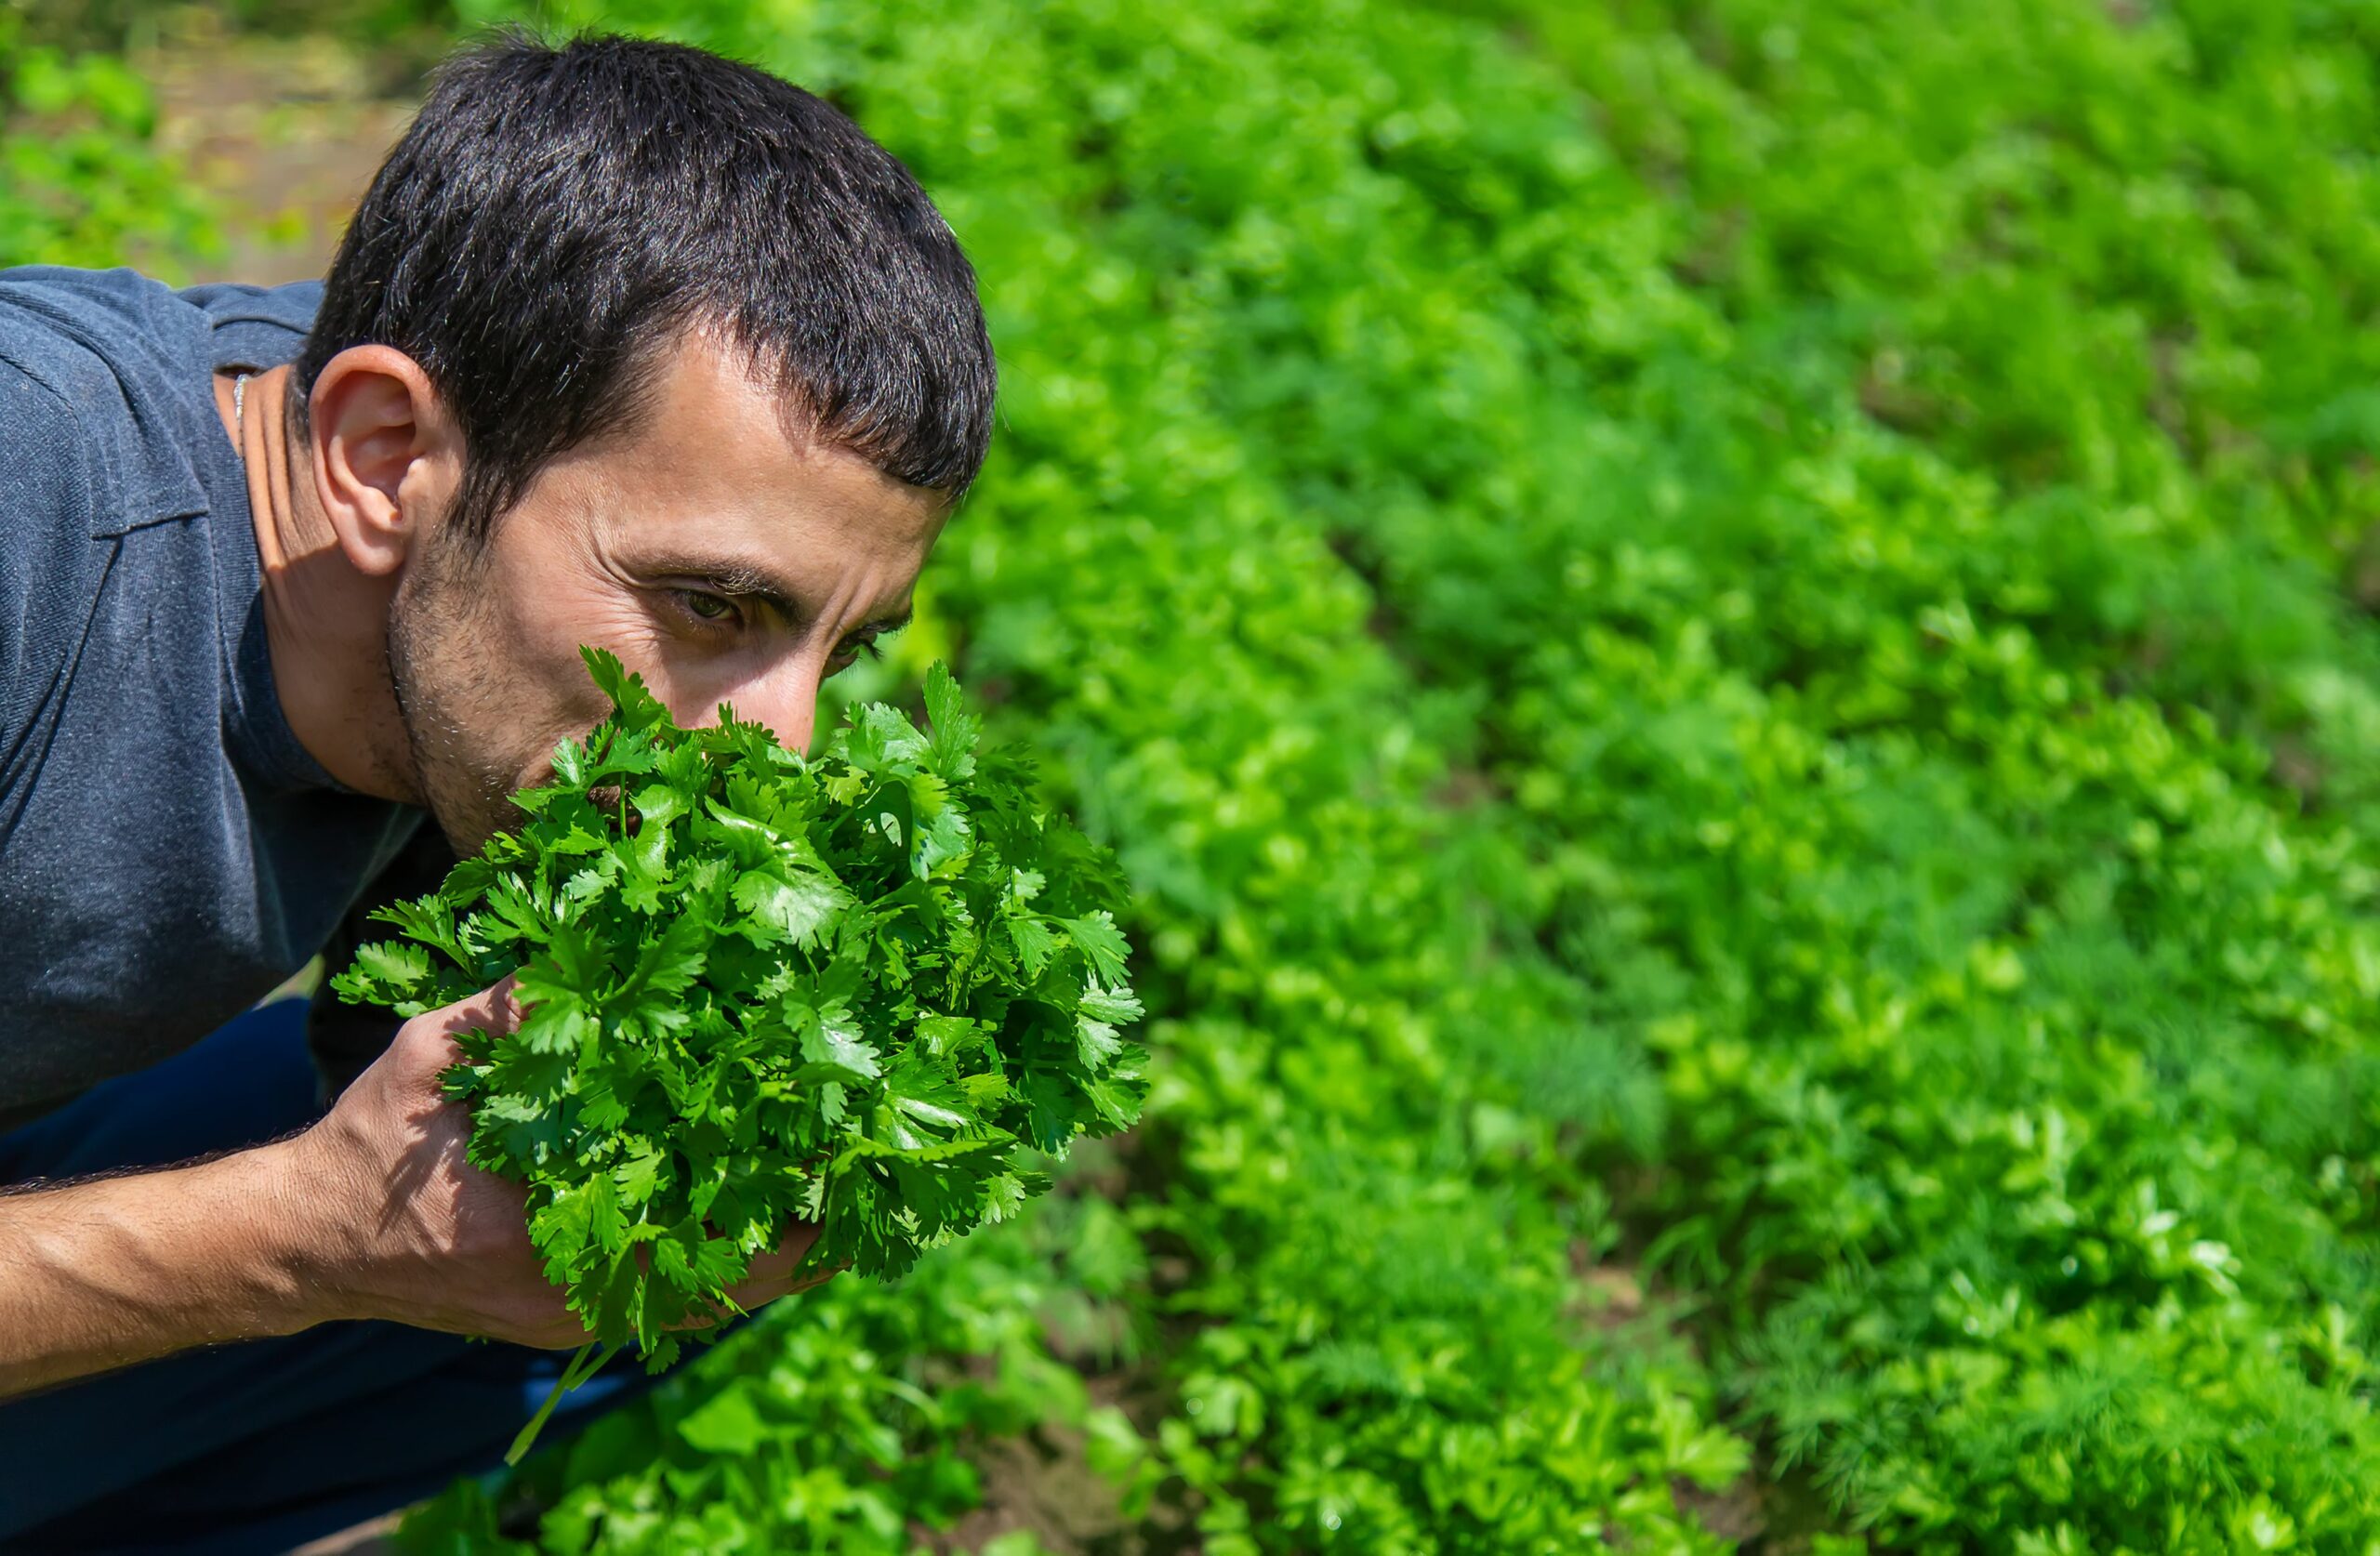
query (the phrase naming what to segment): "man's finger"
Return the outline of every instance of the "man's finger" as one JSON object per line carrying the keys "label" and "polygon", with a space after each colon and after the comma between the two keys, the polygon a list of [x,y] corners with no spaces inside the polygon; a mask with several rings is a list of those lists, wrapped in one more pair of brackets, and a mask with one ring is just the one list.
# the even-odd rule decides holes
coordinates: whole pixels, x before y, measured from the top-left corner
{"label": "man's finger", "polygon": [[796,1280],[795,1272],[807,1249],[806,1246],[799,1251],[782,1248],[755,1258],[743,1282],[731,1288],[731,1294],[738,1294],[738,1300],[744,1300],[740,1294],[747,1287],[770,1287],[781,1294],[787,1290],[805,1289],[833,1272],[806,1271]]}
{"label": "man's finger", "polygon": [[789,1274],[800,1259],[800,1253],[779,1248],[764,1251],[753,1257],[748,1265],[745,1278],[747,1282],[768,1282],[779,1280]]}
{"label": "man's finger", "polygon": [[811,1289],[849,1270],[851,1265],[847,1261],[804,1276],[791,1283],[787,1293],[798,1293]]}
{"label": "man's finger", "polygon": [[819,1271],[806,1272],[798,1277],[786,1273],[765,1278],[758,1277],[749,1278],[730,1289],[729,1294],[738,1305],[747,1311],[755,1310],[783,1297],[811,1290],[841,1272],[849,1266],[838,1266]]}
{"label": "man's finger", "polygon": [[822,1229],[815,1222],[797,1221],[791,1223],[786,1235],[775,1247],[753,1256],[747,1270],[747,1280],[762,1281],[779,1279],[789,1273],[815,1243]]}
{"label": "man's finger", "polygon": [[518,972],[508,974],[467,1003],[466,1011],[470,1019],[456,1030],[460,1032],[473,1026],[483,1026],[496,1030],[510,1030],[517,1027],[523,1013],[517,995]]}

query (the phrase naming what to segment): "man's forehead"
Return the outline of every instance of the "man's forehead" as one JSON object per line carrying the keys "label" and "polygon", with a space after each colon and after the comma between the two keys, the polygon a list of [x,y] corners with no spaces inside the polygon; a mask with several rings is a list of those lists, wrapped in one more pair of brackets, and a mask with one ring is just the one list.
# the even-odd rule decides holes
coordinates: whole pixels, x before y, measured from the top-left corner
{"label": "man's forehead", "polygon": [[613,476],[644,486],[654,497],[700,493],[707,506],[748,510],[796,509],[874,528],[887,524],[930,540],[943,518],[945,494],[903,482],[849,449],[818,436],[808,419],[740,350],[700,330],[688,332],[656,365],[654,384],[633,426],[605,440],[592,452],[614,465]]}

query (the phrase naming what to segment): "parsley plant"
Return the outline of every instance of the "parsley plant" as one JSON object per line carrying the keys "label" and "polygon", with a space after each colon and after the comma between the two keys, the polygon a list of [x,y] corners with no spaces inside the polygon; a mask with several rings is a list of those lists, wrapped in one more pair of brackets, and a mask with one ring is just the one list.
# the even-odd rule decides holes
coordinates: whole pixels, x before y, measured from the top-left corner
{"label": "parsley plant", "polygon": [[741,1312],[728,1293],[798,1217],[823,1224],[800,1268],[897,1277],[927,1248],[1011,1215],[1049,1183],[1024,1157],[1126,1128],[1139,1117],[1146,1054],[1118,1032],[1142,1012],[1128,982],[1118,876],[1107,853],[1033,800],[1030,765],[1012,752],[977,752],[978,720],[942,666],[927,680],[928,733],[882,703],[854,706],[815,762],[725,710],[718,727],[685,731],[609,653],[582,651],[615,710],[588,738],[557,747],[554,783],[516,796],[527,821],[456,865],[436,893],[380,910],[406,939],[364,946],[335,985],[343,997],[418,1015],[514,974],[524,1015],[513,1033],[465,1033],[446,1088],[472,1109],[471,1162],[528,1187],[529,1231],[549,1274],[604,1350],[564,1374],[567,1388],[621,1346],[633,1346],[655,1371]]}

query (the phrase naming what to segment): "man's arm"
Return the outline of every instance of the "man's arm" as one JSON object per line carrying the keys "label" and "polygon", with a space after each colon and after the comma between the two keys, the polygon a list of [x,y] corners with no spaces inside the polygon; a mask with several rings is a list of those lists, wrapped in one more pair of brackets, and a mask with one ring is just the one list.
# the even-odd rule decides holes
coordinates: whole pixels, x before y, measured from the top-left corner
{"label": "man's arm", "polygon": [[324,1318],[307,1273],[309,1250],[327,1241],[314,1220],[322,1203],[306,1192],[285,1141],[190,1167],[0,1195],[0,1399],[194,1346],[292,1333]]}
{"label": "man's arm", "polygon": [[[440,1090],[439,1075],[457,1058],[453,1035],[479,1026],[506,1031],[519,1017],[508,983],[410,1021],[320,1122],[299,1135],[193,1166],[0,1195],[0,1398],[204,1344],[291,1333],[328,1320],[377,1318],[553,1349],[576,1347],[589,1337],[544,1274],[524,1226],[524,1190],[467,1163],[468,1114]],[[805,1222],[774,1253],[758,1259],[734,1298],[747,1309],[825,1278],[787,1279],[817,1232]]]}

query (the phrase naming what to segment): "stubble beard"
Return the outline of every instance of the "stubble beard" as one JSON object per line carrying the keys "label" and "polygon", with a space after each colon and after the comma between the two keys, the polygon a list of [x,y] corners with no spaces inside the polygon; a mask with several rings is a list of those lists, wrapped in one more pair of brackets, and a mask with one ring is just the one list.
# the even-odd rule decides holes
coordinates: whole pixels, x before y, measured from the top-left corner
{"label": "stubble beard", "polygon": [[474,733],[471,711],[490,712],[505,706],[497,668],[475,649],[485,635],[474,606],[473,562],[458,554],[456,544],[441,535],[418,566],[408,570],[391,603],[385,639],[391,689],[404,732],[416,789],[459,858],[473,856],[490,837],[519,820],[509,797],[515,778],[484,737]]}

